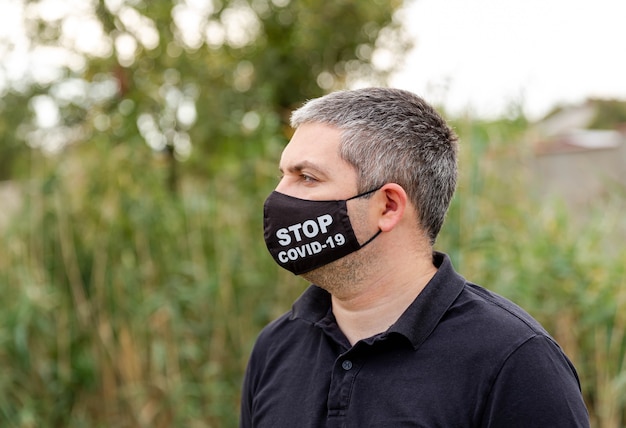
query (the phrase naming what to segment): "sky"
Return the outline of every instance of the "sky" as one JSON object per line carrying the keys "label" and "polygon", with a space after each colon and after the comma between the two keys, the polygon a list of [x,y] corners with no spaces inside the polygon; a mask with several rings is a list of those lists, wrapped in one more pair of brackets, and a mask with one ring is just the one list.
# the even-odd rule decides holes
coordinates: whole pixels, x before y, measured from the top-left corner
{"label": "sky", "polygon": [[[538,119],[556,105],[579,103],[588,97],[616,98],[626,100],[626,0],[407,0],[409,7],[398,15],[414,39],[414,49],[407,54],[403,70],[391,78],[390,85],[412,90],[435,104],[444,106],[447,112],[455,114],[467,112],[475,116],[501,116],[518,104],[529,118]],[[17,46],[25,49],[27,41],[20,27],[19,13],[22,0],[0,0],[0,39],[22,33],[20,38],[11,37]],[[50,69],[48,62],[60,55],[52,51],[51,55],[39,55],[37,61],[15,61],[14,74],[18,76],[28,70],[35,74],[43,74]],[[83,0],[47,0],[48,13],[62,13],[58,5],[77,7]],[[41,75],[40,79],[54,79],[54,75]],[[83,37],[76,40],[86,42],[93,39]],[[79,28],[84,34],[86,22]]]}
{"label": "sky", "polygon": [[591,97],[626,99],[626,0],[413,0],[408,9],[401,17],[415,40],[414,50],[408,54],[404,69],[391,79],[391,85],[414,91],[433,103],[444,106],[449,113],[467,113],[477,116],[501,116],[514,105],[520,105],[529,118],[538,119],[556,105],[574,104]]}

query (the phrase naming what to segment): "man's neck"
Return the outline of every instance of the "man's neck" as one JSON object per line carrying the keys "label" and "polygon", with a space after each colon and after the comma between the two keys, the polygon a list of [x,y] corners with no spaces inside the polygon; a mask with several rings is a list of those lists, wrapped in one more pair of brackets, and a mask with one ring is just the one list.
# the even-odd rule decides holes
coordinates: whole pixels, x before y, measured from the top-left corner
{"label": "man's neck", "polygon": [[352,345],[361,340],[385,331],[395,322],[417,297],[437,271],[436,267],[430,263],[424,262],[417,270],[415,265],[406,265],[411,268],[404,271],[395,271],[392,276],[375,278],[358,292],[347,296],[332,295],[333,312],[340,328]]}

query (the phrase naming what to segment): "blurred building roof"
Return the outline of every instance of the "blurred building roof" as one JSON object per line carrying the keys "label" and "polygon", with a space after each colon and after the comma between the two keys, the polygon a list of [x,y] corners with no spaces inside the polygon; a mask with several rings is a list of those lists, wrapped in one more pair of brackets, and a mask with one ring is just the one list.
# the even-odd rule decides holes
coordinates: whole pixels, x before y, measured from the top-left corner
{"label": "blurred building roof", "polygon": [[535,145],[535,152],[538,156],[562,153],[580,152],[597,150],[612,149],[617,149],[624,143],[625,137],[622,133],[617,130],[600,130],[578,129],[572,129],[556,135],[551,138],[538,141]]}
{"label": "blurred building roof", "polygon": [[615,123],[613,127],[608,129],[590,129],[590,126],[600,111],[599,107],[603,100],[589,100],[583,104],[560,109],[537,124],[535,130],[536,136],[534,146],[535,154],[539,156],[566,153],[613,149],[618,149],[626,143],[626,123]]}

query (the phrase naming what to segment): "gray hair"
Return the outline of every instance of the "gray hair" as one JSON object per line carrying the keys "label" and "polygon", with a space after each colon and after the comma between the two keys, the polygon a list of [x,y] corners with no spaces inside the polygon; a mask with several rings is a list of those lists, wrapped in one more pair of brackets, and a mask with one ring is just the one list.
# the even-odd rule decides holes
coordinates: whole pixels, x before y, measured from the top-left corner
{"label": "gray hair", "polygon": [[411,202],[418,209],[420,226],[427,234],[433,245],[443,224],[457,182],[457,136],[435,109],[415,94],[404,90],[385,88],[366,88],[357,90],[339,91],[309,101],[291,115],[291,124],[294,129],[303,123],[316,122],[334,126],[341,130],[340,157],[356,168],[358,179],[358,193],[364,192],[392,182],[401,186],[406,192]]}

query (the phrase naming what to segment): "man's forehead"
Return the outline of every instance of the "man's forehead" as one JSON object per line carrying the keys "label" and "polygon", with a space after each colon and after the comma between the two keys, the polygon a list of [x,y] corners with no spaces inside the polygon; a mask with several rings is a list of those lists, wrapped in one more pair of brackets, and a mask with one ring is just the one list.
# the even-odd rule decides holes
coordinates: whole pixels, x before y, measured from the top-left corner
{"label": "man's forehead", "polygon": [[280,169],[301,169],[305,167],[312,167],[320,170],[324,170],[327,163],[339,160],[339,153],[340,135],[339,131],[335,128],[319,124],[304,124],[296,130],[292,138],[283,151],[281,156],[280,165]]}
{"label": "man's forehead", "polygon": [[294,146],[301,145],[306,146],[311,149],[322,146],[331,145],[338,148],[341,138],[342,133],[340,129],[336,127],[321,123],[314,122],[310,123],[305,123],[299,126],[295,131],[290,141],[289,145]]}

